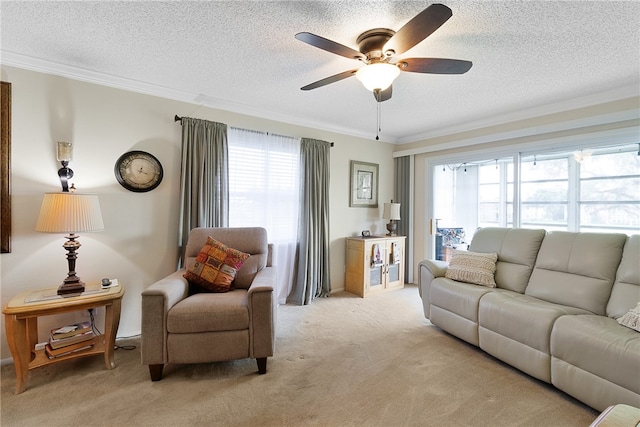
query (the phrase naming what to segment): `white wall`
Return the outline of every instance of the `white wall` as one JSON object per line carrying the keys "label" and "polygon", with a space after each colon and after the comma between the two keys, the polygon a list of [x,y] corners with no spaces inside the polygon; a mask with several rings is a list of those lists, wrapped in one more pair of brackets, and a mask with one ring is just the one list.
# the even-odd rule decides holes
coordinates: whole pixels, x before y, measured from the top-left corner
{"label": "white wall", "polygon": [[[393,146],[373,140],[361,139],[125,91],[10,67],[1,67],[1,79],[12,83],[12,148],[11,152],[12,212],[12,253],[0,254],[0,279],[1,301],[3,308],[13,296],[26,290],[57,286],[67,274],[63,235],[37,233],[34,229],[43,193],[61,191],[55,149],[57,140],[74,142],[74,158],[70,165],[76,176],[71,180],[80,191],[99,194],[105,226],[105,232],[81,235],[76,270],[83,281],[98,281],[103,277],[117,277],[126,287],[118,336],[132,336],[140,333],[140,293],[149,285],[173,271],[177,257],[181,128],[173,119],[175,114],[222,122],[229,125],[299,137],[316,138],[336,143],[331,150],[330,221],[331,255],[331,279],[333,291],[344,290],[344,237],[358,234],[363,228],[381,234],[385,229],[380,208],[349,208],[349,171],[350,159],[380,164],[379,202],[390,200],[393,194]],[[163,163],[164,178],[159,188],[147,193],[131,193],[117,183],[113,171],[116,159],[122,154],[133,149],[149,151]],[[48,330],[55,326],[84,318],[84,313],[45,317],[39,323],[40,342],[46,340]],[[0,330],[0,358],[6,361],[9,357],[3,318]],[[98,321],[102,321],[104,313],[98,311]]]}

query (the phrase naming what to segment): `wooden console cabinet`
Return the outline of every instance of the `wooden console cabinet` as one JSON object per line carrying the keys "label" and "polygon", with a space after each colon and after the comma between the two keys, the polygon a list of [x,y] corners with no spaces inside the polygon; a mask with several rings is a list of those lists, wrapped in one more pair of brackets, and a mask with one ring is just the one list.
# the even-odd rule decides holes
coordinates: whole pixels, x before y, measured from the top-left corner
{"label": "wooden console cabinet", "polygon": [[376,293],[383,292],[404,287],[404,267],[405,259],[404,254],[405,236],[374,236],[370,237],[346,237],[346,258],[345,291],[363,297]]}

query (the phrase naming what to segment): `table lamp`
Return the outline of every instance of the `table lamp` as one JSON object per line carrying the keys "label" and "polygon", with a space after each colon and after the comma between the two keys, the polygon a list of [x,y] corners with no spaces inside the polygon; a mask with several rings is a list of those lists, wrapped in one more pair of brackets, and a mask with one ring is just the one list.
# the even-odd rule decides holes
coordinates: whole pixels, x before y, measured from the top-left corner
{"label": "table lamp", "polygon": [[390,203],[384,203],[383,215],[383,219],[387,219],[390,220],[386,227],[389,232],[388,236],[396,236],[397,225],[396,220],[400,220],[400,203],[393,203],[393,199]]}
{"label": "table lamp", "polygon": [[62,245],[68,252],[67,257],[69,270],[68,275],[58,289],[57,293],[61,295],[76,294],[84,291],[84,284],[76,274],[75,267],[77,256],[76,251],[82,245],[76,240],[80,237],[75,232],[93,232],[104,231],[104,226],[98,196],[94,194],[79,194],[68,192],[61,193],[46,193],[44,197],[35,230],[40,232],[57,233],[70,233],[65,237],[69,240]]}

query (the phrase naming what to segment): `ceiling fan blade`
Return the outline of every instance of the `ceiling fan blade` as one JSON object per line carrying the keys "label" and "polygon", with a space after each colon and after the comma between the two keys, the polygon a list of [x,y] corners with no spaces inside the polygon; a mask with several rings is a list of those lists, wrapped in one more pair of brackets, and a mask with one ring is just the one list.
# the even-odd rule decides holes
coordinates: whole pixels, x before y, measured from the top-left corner
{"label": "ceiling fan blade", "polygon": [[437,58],[406,58],[408,59],[403,59],[397,64],[402,71],[421,73],[442,74],[464,74],[473,66],[471,61],[451,59]]}
{"label": "ceiling fan blade", "polygon": [[374,98],[375,98],[377,102],[383,102],[390,99],[392,96],[392,86],[389,86],[388,88],[382,91],[378,90],[373,91]]}
{"label": "ceiling fan blade", "polygon": [[344,79],[352,76],[356,74],[357,68],[352,70],[347,71],[328,77],[307,85],[300,89],[305,91],[315,89]]}
{"label": "ceiling fan blade", "polygon": [[295,38],[310,45],[341,56],[352,59],[364,59],[364,55],[358,51],[323,37],[307,32],[296,33]]}
{"label": "ceiling fan blade", "polygon": [[452,16],[452,12],[450,8],[441,4],[432,4],[412,19],[393,35],[385,45],[383,51],[393,50],[396,54],[400,54],[412,48],[434,32]]}

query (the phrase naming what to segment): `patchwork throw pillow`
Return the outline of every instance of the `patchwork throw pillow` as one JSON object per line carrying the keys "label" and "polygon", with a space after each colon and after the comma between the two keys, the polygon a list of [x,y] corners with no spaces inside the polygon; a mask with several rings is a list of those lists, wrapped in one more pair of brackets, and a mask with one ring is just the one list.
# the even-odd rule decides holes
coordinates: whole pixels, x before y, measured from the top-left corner
{"label": "patchwork throw pillow", "polygon": [[212,292],[226,292],[233,289],[233,281],[237,272],[241,267],[244,262],[250,255],[228,247],[222,243],[208,236],[206,243],[200,251],[195,260],[195,263],[187,271],[184,276],[190,283]]}
{"label": "patchwork throw pillow", "polygon": [[622,325],[630,328],[640,332],[640,301],[636,307],[631,309],[624,315],[617,319],[618,323]]}
{"label": "patchwork throw pillow", "polygon": [[453,250],[452,257],[444,277],[454,280],[494,288],[496,287],[494,275],[496,269],[497,253],[482,253],[457,250]]}

